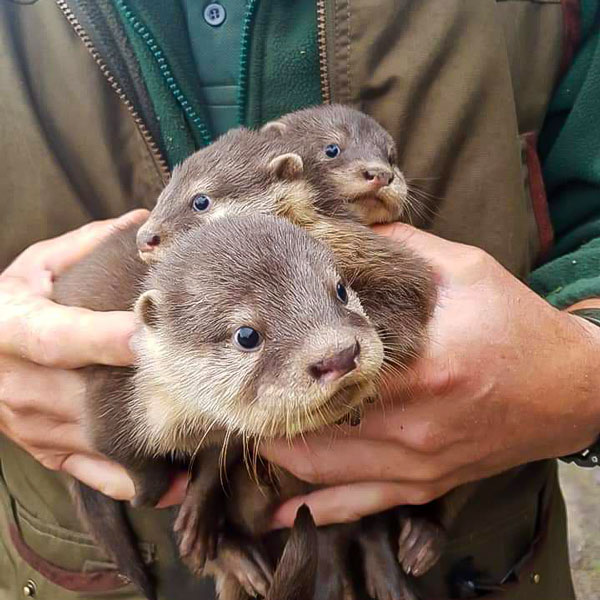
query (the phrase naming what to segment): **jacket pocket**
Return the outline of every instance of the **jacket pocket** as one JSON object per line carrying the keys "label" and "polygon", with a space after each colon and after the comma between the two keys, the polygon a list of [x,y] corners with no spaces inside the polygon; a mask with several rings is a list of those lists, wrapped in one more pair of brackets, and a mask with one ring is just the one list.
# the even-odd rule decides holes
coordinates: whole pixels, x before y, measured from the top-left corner
{"label": "jacket pocket", "polygon": [[[11,497],[0,479],[1,504],[0,509],[3,513],[0,517],[0,543],[7,548],[7,572],[0,575],[0,600],[4,600],[3,591],[11,592],[6,598],[15,598],[19,592],[41,599],[56,600],[76,598],[84,594],[86,599],[90,600],[96,597],[109,598],[138,599],[139,595],[127,579],[119,574],[114,563],[95,543],[91,535],[42,521]],[[141,543],[140,549],[144,562],[149,563],[154,561],[155,549],[152,545]]]}

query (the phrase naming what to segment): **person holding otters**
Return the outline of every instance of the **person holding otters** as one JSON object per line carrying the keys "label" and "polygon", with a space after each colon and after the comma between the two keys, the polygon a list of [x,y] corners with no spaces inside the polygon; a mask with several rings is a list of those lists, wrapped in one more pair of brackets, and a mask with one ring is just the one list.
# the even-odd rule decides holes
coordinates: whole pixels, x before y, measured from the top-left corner
{"label": "person holding otters", "polygon": [[[425,354],[408,374],[389,379],[383,406],[371,406],[359,427],[333,439],[329,431],[309,436],[305,444],[264,445],[262,454],[304,480],[325,484],[325,489],[284,503],[275,513],[273,528],[290,526],[298,506],[305,501],[318,524],[350,521],[401,504],[425,504],[457,486],[483,479],[456,519],[441,561],[414,584],[424,598],[574,599],[568,560],[565,511],[557,476],[557,456],[591,467],[599,461],[600,413],[600,122],[597,117],[600,92],[600,2],[596,0],[526,1],[402,0],[280,0],[151,2],[147,0],[0,0],[0,144],[2,148],[0,269],[0,598],[138,598],[84,531],[69,499],[65,473],[118,500],[131,500],[134,486],[124,470],[93,451],[80,425],[84,383],[77,368],[92,364],[127,366],[135,359],[129,341],[136,324],[132,312],[96,312],[56,305],[50,299],[54,279],[116,229],[144,220],[177,163],[238,124],[254,128],[296,109],[329,102],[352,105],[372,116],[392,134],[409,187],[422,189],[426,207],[407,224],[376,226],[378,233],[400,240],[431,263],[440,289]],[[142,552],[156,578],[159,598],[214,598],[211,586],[187,573],[170,540],[168,511],[126,508]],[[159,507],[180,503],[186,481],[177,478]]]}

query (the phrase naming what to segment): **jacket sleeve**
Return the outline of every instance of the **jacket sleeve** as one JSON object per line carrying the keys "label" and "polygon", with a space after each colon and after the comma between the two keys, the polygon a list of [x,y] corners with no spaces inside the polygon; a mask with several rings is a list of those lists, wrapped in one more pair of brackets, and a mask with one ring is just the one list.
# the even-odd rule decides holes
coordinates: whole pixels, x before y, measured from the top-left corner
{"label": "jacket sleeve", "polygon": [[532,288],[558,308],[564,308],[580,300],[592,297],[600,297],[600,0],[583,0],[581,4],[582,18],[582,43],[570,68],[560,83],[552,99],[544,126],[540,135],[539,148],[555,238],[555,245],[546,263],[537,268],[530,276],[529,282]]}

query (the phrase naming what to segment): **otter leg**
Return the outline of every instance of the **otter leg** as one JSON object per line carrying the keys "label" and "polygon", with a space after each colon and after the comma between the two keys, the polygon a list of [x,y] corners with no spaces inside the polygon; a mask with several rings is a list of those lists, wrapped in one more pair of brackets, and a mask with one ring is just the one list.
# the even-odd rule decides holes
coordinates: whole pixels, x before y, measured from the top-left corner
{"label": "otter leg", "polygon": [[400,525],[400,530],[398,544],[398,560],[406,574],[418,577],[426,573],[439,559],[446,545],[447,537],[445,529],[433,519],[427,516],[422,516],[412,511],[407,514],[401,514],[399,519]]}
{"label": "otter leg", "polygon": [[411,588],[408,579],[399,567],[391,541],[391,524],[388,512],[363,518],[360,522],[360,531],[358,535],[358,541],[362,550],[364,575],[366,590],[369,596],[375,600],[418,600]]}
{"label": "otter leg", "polygon": [[349,576],[348,547],[353,526],[345,524],[317,528],[317,547],[318,559],[316,580],[313,600],[352,600],[356,598],[353,582]]}
{"label": "otter leg", "polygon": [[[179,536],[179,551],[182,558],[193,573],[200,573],[208,560],[214,559],[216,555],[218,536],[225,520],[224,493],[221,483],[221,450],[218,446],[202,450],[196,462],[192,477],[174,524],[174,530]],[[224,467],[226,476],[229,468],[239,459],[240,451],[236,446],[228,452]]]}

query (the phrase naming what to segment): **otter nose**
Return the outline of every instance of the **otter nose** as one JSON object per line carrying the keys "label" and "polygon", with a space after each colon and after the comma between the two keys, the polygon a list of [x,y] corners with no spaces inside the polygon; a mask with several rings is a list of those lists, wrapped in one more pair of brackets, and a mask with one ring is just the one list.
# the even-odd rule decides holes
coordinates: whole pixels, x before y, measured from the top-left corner
{"label": "otter nose", "polygon": [[364,173],[365,179],[373,182],[380,187],[384,187],[388,185],[392,182],[394,178],[394,174],[390,171],[385,169],[367,169]]}
{"label": "otter nose", "polygon": [[160,244],[161,240],[160,236],[153,232],[148,232],[148,233],[140,231],[137,237],[137,246],[139,251],[143,253],[150,252],[156,247]]}
{"label": "otter nose", "polygon": [[309,372],[312,377],[321,383],[328,383],[339,379],[356,368],[357,364],[357,359],[360,353],[360,345],[357,340],[353,345],[331,356],[321,360],[309,366]]}

